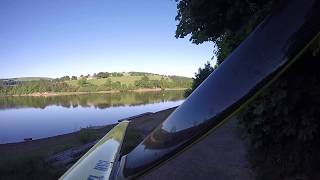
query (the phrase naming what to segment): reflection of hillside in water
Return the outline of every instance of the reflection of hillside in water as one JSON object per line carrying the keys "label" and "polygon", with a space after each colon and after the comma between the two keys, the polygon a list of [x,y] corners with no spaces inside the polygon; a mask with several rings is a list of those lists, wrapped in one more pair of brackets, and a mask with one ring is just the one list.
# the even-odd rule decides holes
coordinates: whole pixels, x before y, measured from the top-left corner
{"label": "reflection of hillside in water", "polygon": [[184,99],[183,95],[183,91],[165,91],[163,92],[129,92],[125,93],[103,94],[96,94],[74,95],[63,96],[41,97],[30,97],[26,96],[16,97],[0,97],[0,109],[17,108],[31,107],[34,108],[45,108],[48,106],[53,105],[60,106],[68,108],[75,108],[79,106],[84,107],[93,107],[103,109],[110,107],[125,106],[132,106],[148,104],[170,101],[175,101]]}

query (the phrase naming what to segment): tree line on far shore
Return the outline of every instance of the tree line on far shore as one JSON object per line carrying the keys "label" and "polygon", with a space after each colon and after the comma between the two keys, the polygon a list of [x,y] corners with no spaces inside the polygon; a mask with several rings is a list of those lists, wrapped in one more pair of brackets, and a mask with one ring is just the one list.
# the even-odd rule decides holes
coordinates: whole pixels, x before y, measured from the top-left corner
{"label": "tree line on far shore", "polygon": [[[120,72],[105,72],[93,73],[91,76],[90,74],[84,75],[80,75],[79,77],[75,76],[64,76],[60,78],[55,79],[58,80],[67,81],[70,80],[77,80],[83,78],[101,79],[105,78],[114,77],[121,77],[125,76],[125,74],[129,76],[146,76],[155,75],[162,76],[159,74],[157,74],[145,72],[137,72],[131,71],[133,72],[126,72],[128,73]],[[171,77],[177,77],[175,76],[168,76]],[[179,77],[181,76],[176,76]]]}
{"label": "tree line on far shore", "polygon": [[169,88],[187,88],[191,87],[192,79],[178,76],[170,76],[170,78],[166,78],[162,77],[158,80],[151,79],[145,75],[138,80],[134,81],[134,83],[126,83],[118,81],[114,81],[110,78],[102,78],[105,79],[104,83],[99,85],[92,83],[92,81],[87,79],[87,77],[83,77],[77,80],[76,86],[66,82],[69,80],[65,77],[53,80],[43,80],[22,82],[18,82],[12,86],[5,86],[0,81],[0,95],[9,95],[30,94],[34,93],[55,92],[87,92],[110,91],[127,91],[139,89],[153,89],[157,88],[163,90]]}

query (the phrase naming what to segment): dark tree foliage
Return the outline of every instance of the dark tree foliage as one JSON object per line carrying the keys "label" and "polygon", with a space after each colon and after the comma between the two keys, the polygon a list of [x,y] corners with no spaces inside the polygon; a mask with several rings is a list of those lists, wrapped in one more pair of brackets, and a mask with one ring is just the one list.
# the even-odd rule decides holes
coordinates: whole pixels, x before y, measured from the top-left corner
{"label": "dark tree foliage", "polygon": [[270,10],[278,0],[176,0],[178,13],[176,17],[178,23],[176,31],[176,38],[183,38],[190,34],[190,39],[193,43],[198,44],[208,41],[214,42],[217,47],[216,56],[217,54],[218,64],[220,64],[226,56],[228,54],[245,38],[247,34],[251,32],[254,27],[270,12]]}
{"label": "dark tree foliage", "polygon": [[[220,65],[223,61],[251,32],[256,26],[271,10],[275,5],[278,0],[248,0],[246,1],[238,0],[177,0],[177,5],[178,15],[175,17],[178,22],[176,33],[176,38],[183,38],[190,34],[190,39],[193,43],[198,44],[208,41],[214,42],[215,50],[214,52],[217,60],[216,66]],[[199,85],[195,84],[192,88],[187,90],[185,94],[187,97]],[[197,79],[197,77],[193,80],[197,83],[203,81],[203,79]],[[203,76],[208,75],[210,74],[204,74]]]}
{"label": "dark tree foliage", "polygon": [[115,77],[119,77],[123,76],[123,73],[113,72],[112,71],[111,76]]}
{"label": "dark tree foliage", "polygon": [[71,79],[72,80],[77,80],[77,77],[76,76],[72,76]]}
{"label": "dark tree foliage", "polygon": [[147,76],[143,76],[140,80],[135,81],[135,86],[141,88],[152,88],[152,84],[150,80]]}
{"label": "dark tree foliage", "polygon": [[247,137],[251,140],[251,144],[249,154],[250,160],[257,173],[259,179],[283,179],[287,177],[300,177],[304,179],[320,179],[320,166],[317,165],[320,160],[320,91],[320,72],[318,66],[319,54],[313,56],[311,52],[308,52],[292,67],[265,91],[239,115],[239,122]]}
{"label": "dark tree foliage", "polygon": [[68,76],[64,76],[60,78],[61,81],[65,81],[70,80],[70,77]]}
{"label": "dark tree foliage", "polygon": [[250,22],[252,18],[257,18],[262,13],[268,12],[272,5],[276,0],[177,0],[178,15],[176,16],[176,20],[179,22],[177,26],[176,35],[177,38],[183,38],[189,34],[191,35],[190,40],[194,43],[198,44],[207,41],[215,41],[219,39],[223,34],[230,32],[238,32],[240,29],[245,28],[249,20]]}
{"label": "dark tree foliage", "polygon": [[100,72],[96,74],[96,77],[99,79],[104,78],[108,78],[110,75],[110,73],[106,72]]}
{"label": "dark tree foliage", "polygon": [[15,86],[18,82],[14,80],[1,80],[0,82],[0,86],[5,87]]}
{"label": "dark tree foliage", "polygon": [[135,81],[134,86],[137,88],[159,88],[163,89],[170,88],[189,88],[191,84],[191,83],[190,79],[184,77],[174,76],[175,77],[170,76],[170,78],[165,78],[163,77],[159,80],[149,80],[151,79],[147,76],[143,76],[140,80]]}
{"label": "dark tree foliage", "polygon": [[142,76],[155,75],[155,74],[144,72],[130,72],[128,73],[132,76]]}
{"label": "dark tree foliage", "polygon": [[66,83],[58,81],[53,81],[41,80],[39,81],[20,82],[13,86],[7,87],[0,91],[1,94],[4,95],[23,94],[39,93],[50,92],[64,92],[75,91],[76,89],[70,86]]}
{"label": "dark tree foliage", "polygon": [[210,62],[207,62],[204,66],[204,68],[199,68],[197,73],[195,73],[195,78],[194,78],[192,83],[191,88],[187,89],[185,92],[185,97],[189,96],[193,91],[194,90],[211,74],[214,70],[215,69],[211,66]]}

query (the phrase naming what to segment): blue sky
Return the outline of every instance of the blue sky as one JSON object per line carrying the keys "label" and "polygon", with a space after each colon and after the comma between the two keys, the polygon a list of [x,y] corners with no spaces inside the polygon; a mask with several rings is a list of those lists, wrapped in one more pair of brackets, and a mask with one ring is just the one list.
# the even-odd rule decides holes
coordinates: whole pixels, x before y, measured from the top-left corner
{"label": "blue sky", "polygon": [[135,71],[143,71],[171,75],[193,76],[195,71],[213,56],[213,43],[206,43],[198,46],[193,44],[186,39],[176,39],[174,35],[177,22],[174,19],[176,15],[176,3],[172,0],[50,0],[0,0],[0,78],[5,78],[27,76],[60,77],[66,75],[78,75],[106,71],[110,72]]}

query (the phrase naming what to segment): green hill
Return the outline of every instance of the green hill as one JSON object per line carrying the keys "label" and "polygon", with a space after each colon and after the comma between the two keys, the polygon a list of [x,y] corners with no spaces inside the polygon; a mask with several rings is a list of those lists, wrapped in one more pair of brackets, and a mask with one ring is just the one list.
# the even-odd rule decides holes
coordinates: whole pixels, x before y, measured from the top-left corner
{"label": "green hill", "polygon": [[[104,84],[107,80],[108,79],[109,79],[113,82],[117,82],[117,81],[123,84],[129,85],[130,84],[134,85],[135,81],[139,80],[144,76],[136,76],[126,75],[128,76],[111,77],[113,76],[106,78],[99,78],[101,79],[93,78],[94,79],[87,78],[87,82],[91,84],[99,86]],[[171,78],[159,75],[147,75],[147,77],[151,80],[161,80],[162,76],[165,79],[169,81],[172,81]],[[70,85],[74,86],[78,86],[78,80],[66,80],[65,82],[69,84]],[[191,81],[191,78],[190,79]]]}
{"label": "green hill", "polygon": [[192,82],[192,78],[185,77],[179,76],[168,76],[156,74],[140,72],[127,72],[123,73],[115,72],[110,73],[106,72],[101,72],[92,76],[89,75],[77,77],[75,76],[64,76],[60,78],[53,79],[49,78],[35,77],[26,77],[6,79],[0,80],[0,95],[30,94],[34,93],[53,92],[89,92],[112,91],[125,91],[147,89],[183,89],[190,88]]}

